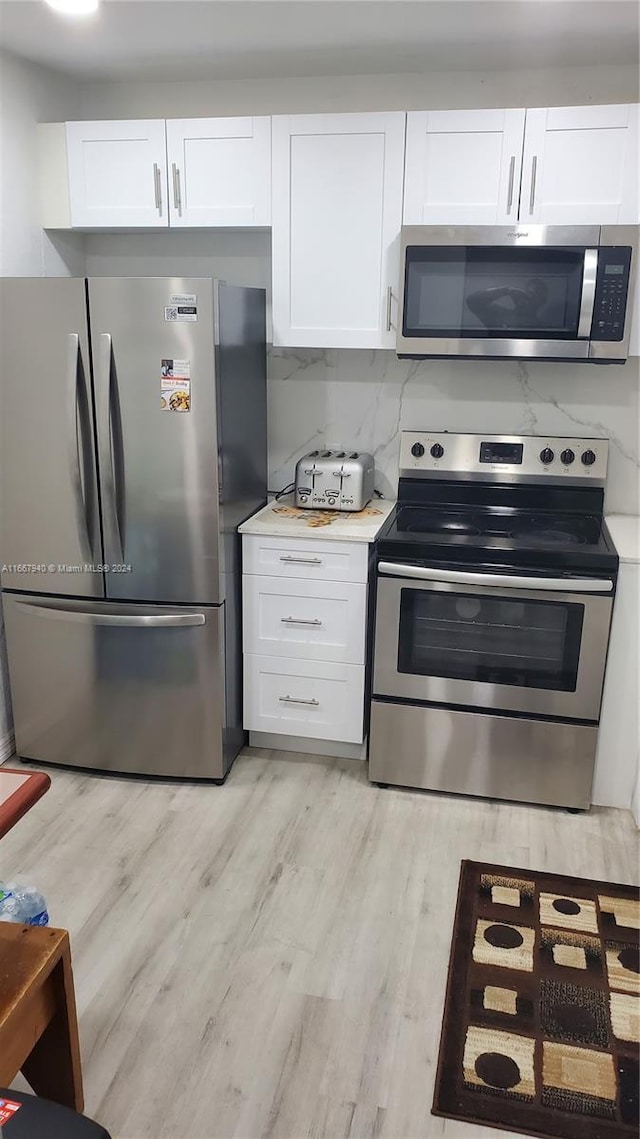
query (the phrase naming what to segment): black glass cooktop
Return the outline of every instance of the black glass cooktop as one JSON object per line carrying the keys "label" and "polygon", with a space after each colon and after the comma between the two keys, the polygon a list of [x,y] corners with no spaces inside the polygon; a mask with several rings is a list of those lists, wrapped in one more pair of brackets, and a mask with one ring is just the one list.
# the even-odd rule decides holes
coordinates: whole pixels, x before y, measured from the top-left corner
{"label": "black glass cooktop", "polygon": [[455,504],[443,506],[399,503],[379,537],[378,546],[380,556],[404,556],[412,559],[431,558],[444,562],[541,566],[571,569],[587,568],[607,570],[617,567],[617,557],[601,515],[573,512]]}
{"label": "black glass cooktop", "polygon": [[511,539],[538,546],[553,545],[598,544],[601,531],[601,519],[591,516],[495,509],[454,511],[445,509],[439,510],[432,507],[400,506],[396,518],[398,531],[424,535],[427,540],[432,536],[494,537]]}

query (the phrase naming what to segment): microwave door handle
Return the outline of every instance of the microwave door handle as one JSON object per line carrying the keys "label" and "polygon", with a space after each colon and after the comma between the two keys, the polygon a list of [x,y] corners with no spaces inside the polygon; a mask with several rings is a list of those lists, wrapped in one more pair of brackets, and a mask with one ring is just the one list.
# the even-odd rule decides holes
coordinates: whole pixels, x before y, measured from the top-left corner
{"label": "microwave door handle", "polygon": [[579,315],[577,335],[579,339],[589,339],[591,331],[595,301],[596,286],[598,263],[598,250],[593,248],[585,249],[583,274],[582,293]]}
{"label": "microwave door handle", "polygon": [[613,591],[613,582],[607,579],[587,578],[540,578],[524,576],[461,571],[392,563],[381,561],[378,566],[378,572],[396,577],[469,585],[524,589],[534,591],[609,593]]}

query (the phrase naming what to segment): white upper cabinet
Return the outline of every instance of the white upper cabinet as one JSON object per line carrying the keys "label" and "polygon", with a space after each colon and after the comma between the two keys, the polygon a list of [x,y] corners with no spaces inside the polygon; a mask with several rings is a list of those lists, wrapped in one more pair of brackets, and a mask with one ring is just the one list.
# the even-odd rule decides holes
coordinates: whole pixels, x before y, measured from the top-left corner
{"label": "white upper cabinet", "polygon": [[273,195],[272,218],[273,312],[274,344],[282,346],[382,348],[395,346],[399,268],[399,235],[402,213],[405,113],[381,113],[298,115],[272,118]]}
{"label": "white upper cabinet", "polygon": [[271,121],[269,117],[231,117],[176,120],[168,120],[166,124],[170,190],[170,227],[266,227],[271,225]]}
{"label": "white upper cabinet", "polygon": [[125,120],[127,121],[70,122],[66,123],[66,140],[69,186],[70,223],[74,228],[135,228],[168,226],[165,125],[164,120]]}
{"label": "white upper cabinet", "polygon": [[492,225],[506,224],[517,219],[519,200],[525,116],[523,108],[502,110],[481,110],[410,112],[407,117],[404,206],[403,221],[409,225],[432,224]]}
{"label": "white upper cabinet", "polygon": [[527,109],[520,216],[521,220],[545,224],[596,224],[637,223],[640,219],[638,213],[638,107],[634,105],[599,106]]}

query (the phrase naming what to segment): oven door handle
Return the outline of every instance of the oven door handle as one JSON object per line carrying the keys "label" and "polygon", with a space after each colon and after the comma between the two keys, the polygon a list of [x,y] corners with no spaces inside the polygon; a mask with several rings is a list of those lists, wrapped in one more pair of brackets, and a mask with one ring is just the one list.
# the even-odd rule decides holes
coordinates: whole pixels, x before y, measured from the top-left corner
{"label": "oven door handle", "polygon": [[607,579],[585,578],[539,578],[535,577],[460,571],[392,563],[383,561],[378,564],[378,573],[400,577],[431,581],[449,582],[457,584],[546,591],[609,593],[613,591],[613,582]]}

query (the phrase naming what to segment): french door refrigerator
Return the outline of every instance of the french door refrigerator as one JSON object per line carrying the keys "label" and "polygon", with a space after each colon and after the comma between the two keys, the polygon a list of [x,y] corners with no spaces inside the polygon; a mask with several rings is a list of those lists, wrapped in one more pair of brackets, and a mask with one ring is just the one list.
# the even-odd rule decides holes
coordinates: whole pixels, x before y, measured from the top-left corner
{"label": "french door refrigerator", "polygon": [[1,284],[2,382],[0,476],[0,537],[1,581],[17,753],[26,759],[109,771],[222,780],[242,743],[238,524],[266,501],[266,359],[264,290],[233,287],[204,278],[81,279],[5,279]]}

